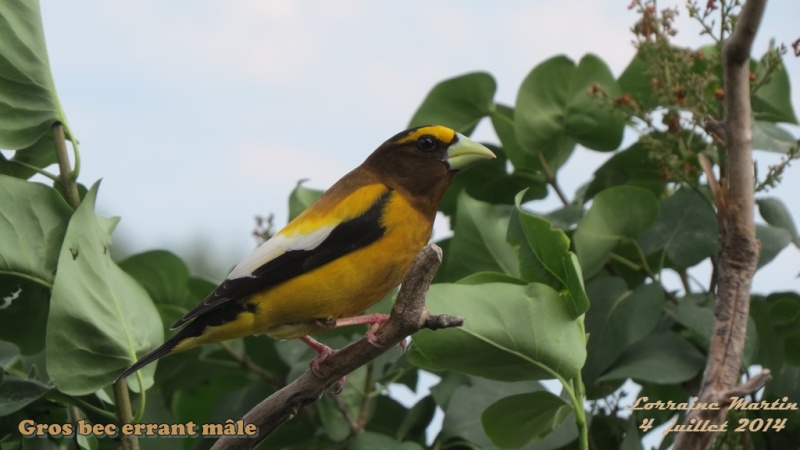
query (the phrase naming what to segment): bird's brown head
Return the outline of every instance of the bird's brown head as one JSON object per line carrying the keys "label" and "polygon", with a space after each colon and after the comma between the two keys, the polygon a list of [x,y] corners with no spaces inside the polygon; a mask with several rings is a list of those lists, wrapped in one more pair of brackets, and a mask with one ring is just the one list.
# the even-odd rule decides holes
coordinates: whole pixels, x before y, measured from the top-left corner
{"label": "bird's brown head", "polygon": [[432,125],[412,128],[397,134],[385,142],[368,157],[363,167],[380,175],[382,179],[390,180],[391,187],[403,189],[414,196],[429,199],[437,206],[450,182],[456,173],[495,156],[488,148],[445,126]]}

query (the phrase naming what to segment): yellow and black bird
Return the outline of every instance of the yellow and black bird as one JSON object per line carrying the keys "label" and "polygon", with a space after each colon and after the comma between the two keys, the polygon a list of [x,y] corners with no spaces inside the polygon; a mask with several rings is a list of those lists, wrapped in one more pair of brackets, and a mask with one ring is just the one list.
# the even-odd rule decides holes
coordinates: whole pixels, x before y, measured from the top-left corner
{"label": "yellow and black bird", "polygon": [[308,335],[328,328],[356,324],[372,324],[369,334],[387,318],[382,315],[357,316],[385,296],[401,282],[418,252],[428,243],[439,204],[455,173],[495,156],[490,150],[463,135],[443,126],[424,126],[403,131],[382,144],[358,167],[339,180],[317,201],[237,265],[223,282],[204,300],[175,323],[173,329],[189,323],[173,337],[124,371],[117,379],[122,379],[161,357],[205,344],[253,335],[264,334],[276,339],[300,338],[320,355],[311,363],[313,368],[333,351]]}

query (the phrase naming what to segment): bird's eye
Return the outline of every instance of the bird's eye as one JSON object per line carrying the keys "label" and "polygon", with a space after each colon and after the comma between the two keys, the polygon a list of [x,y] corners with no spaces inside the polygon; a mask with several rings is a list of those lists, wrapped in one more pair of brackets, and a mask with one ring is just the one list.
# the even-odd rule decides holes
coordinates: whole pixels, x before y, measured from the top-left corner
{"label": "bird's eye", "polygon": [[424,151],[431,151],[436,149],[437,145],[435,138],[429,135],[424,135],[418,139],[418,148]]}

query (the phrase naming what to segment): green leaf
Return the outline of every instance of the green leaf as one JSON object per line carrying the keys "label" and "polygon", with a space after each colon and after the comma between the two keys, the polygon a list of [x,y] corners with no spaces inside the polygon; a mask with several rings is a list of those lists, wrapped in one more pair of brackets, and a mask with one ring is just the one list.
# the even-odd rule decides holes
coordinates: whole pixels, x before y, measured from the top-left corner
{"label": "green leaf", "polygon": [[0,121],[3,125],[0,129],[0,148],[15,150],[32,146],[47,132],[56,121],[65,122],[61,113],[50,69],[41,18],[38,0],[16,0],[0,2],[0,72],[4,81],[0,84]]}
{"label": "green leaf", "polygon": [[6,340],[18,346],[23,354],[32,355],[41,352],[45,346],[45,335],[49,306],[50,290],[46,287],[25,279],[0,274],[0,339]]}
{"label": "green leaf", "polygon": [[166,332],[168,327],[204,298],[216,286],[204,280],[190,278],[189,270],[184,261],[171,252],[160,250],[155,250],[134,255],[119,263],[119,267],[130,275],[143,286],[158,309]]}
{"label": "green leaf", "polygon": [[0,174],[8,175],[16,178],[27,179],[37,173],[33,170],[17,163],[21,163],[40,168],[40,169],[56,163],[56,155],[54,142],[50,132],[44,136],[31,146],[16,150],[13,156],[9,161],[0,153]]}
{"label": "green leaf", "polygon": [[[537,260],[537,270],[545,270],[550,278],[556,281],[551,286],[563,296],[574,318],[583,314],[589,308],[589,301],[584,290],[580,268],[575,259],[573,253],[569,251],[570,241],[563,231],[555,228],[546,220],[522,210],[520,204],[522,197],[522,192],[517,197],[516,207],[512,217],[512,224],[509,228],[509,238],[514,239],[518,245],[525,246]],[[520,262],[523,275],[530,273],[525,266],[531,260],[521,258]],[[518,224],[523,235],[515,237],[511,236],[513,228]],[[526,278],[530,281],[539,281],[535,279]]]}
{"label": "green leaf", "polygon": [[[666,309],[676,322],[680,323],[699,338],[693,341],[703,348],[708,349],[712,335],[715,318],[713,309],[714,305],[713,297],[700,294],[694,294],[683,297],[677,305],[668,304]],[[751,317],[748,324],[743,355],[744,364],[749,365],[753,358],[758,347],[759,339],[756,330],[755,323]]]}
{"label": "green leaf", "polygon": [[454,281],[477,272],[487,271],[503,273],[516,277],[520,274],[516,251],[506,241],[505,237],[510,217],[511,207],[503,205],[494,205],[473,199],[463,191],[459,197],[453,238],[451,239],[444,269],[448,280]]}
{"label": "green leaf", "polygon": [[[768,307],[768,327],[775,340],[779,340],[775,350],[782,351],[781,359],[775,358],[780,362],[786,362],[793,365],[800,365],[800,295],[795,292],[778,292],[769,295],[766,299]],[[780,363],[775,369],[780,369]]]}
{"label": "green leaf", "polygon": [[[798,124],[791,101],[791,91],[790,82],[786,68],[782,61],[780,61],[777,69],[772,72],[770,81],[764,85],[752,96],[751,101],[754,117],[758,120],[773,122],[781,122],[794,124]],[[759,61],[756,72],[759,79],[761,79],[766,75],[767,66],[766,62],[771,56],[767,54]]]}
{"label": "green leaf", "polygon": [[[0,340],[0,369],[6,369],[11,366],[19,359],[20,353],[20,349],[13,343]],[[0,375],[0,381],[2,381],[2,375]],[[2,370],[0,370],[0,374],[2,374]]]}
{"label": "green leaf", "polygon": [[542,439],[554,430],[569,414],[572,410],[571,406],[558,397],[547,391],[538,391],[530,393],[519,394],[503,398],[490,405],[482,414],[482,421],[484,429],[494,444],[501,448],[517,448],[533,440]]}
{"label": "green leaf", "polygon": [[125,271],[139,282],[147,291],[151,299],[157,303],[181,303],[190,293],[187,285],[190,275],[186,264],[177,256],[170,252],[162,250],[154,250],[131,256],[119,263],[119,267]]}
{"label": "green leaf", "polygon": [[772,261],[792,240],[792,236],[790,232],[785,229],[768,225],[756,224],[756,238],[761,242],[761,249],[758,262],[758,269]]}
{"label": "green leaf", "polygon": [[407,415],[403,419],[398,428],[396,437],[400,440],[409,439],[418,439],[423,443],[425,439],[425,431],[433,418],[436,411],[437,406],[432,396],[426,396],[420,400],[409,410]]}
{"label": "green leaf", "polygon": [[794,148],[798,146],[798,139],[781,127],[771,122],[765,121],[753,120],[753,141],[752,145],[754,150],[759,150],[775,152],[783,154],[787,154]]}
{"label": "green leaf", "polygon": [[485,72],[475,72],[442,81],[433,87],[413,116],[409,124],[410,127],[436,124],[446,126],[467,135],[471,134],[478,122],[492,111],[494,103],[493,99],[496,89],[496,83],[493,77]]}
{"label": "green leaf", "polygon": [[650,104],[653,96],[652,83],[652,77],[648,75],[649,66],[646,60],[642,57],[641,52],[637,52],[623,72],[619,77],[618,81],[621,93],[630,95],[636,103],[645,108]]}
{"label": "green leaf", "polygon": [[617,149],[622,139],[624,120],[613,113],[608,105],[591,95],[595,84],[612,98],[619,96],[619,87],[606,64],[595,55],[585,55],[577,65],[565,56],[554,57],[535,67],[523,82],[517,96],[514,120],[517,138],[523,149],[531,155],[543,153],[547,161],[558,160],[562,154],[569,154],[576,143],[591,149],[605,151]]}
{"label": "green leaf", "polygon": [[585,194],[584,201],[588,201],[601,191],[614,186],[623,185],[637,186],[651,191],[654,195],[659,196],[663,193],[666,183],[662,180],[661,166],[657,161],[650,157],[651,150],[641,142],[637,142],[626,149],[616,153],[599,168],[595,172]]}
{"label": "green leaf", "polygon": [[422,446],[414,442],[399,442],[388,436],[373,432],[367,431],[357,435],[348,448],[350,450],[424,450]]}
{"label": "green leaf", "polygon": [[790,212],[784,203],[779,199],[775,197],[765,197],[757,200],[760,214],[763,219],[769,224],[783,229],[790,233],[794,245],[800,248],[800,237],[794,221]]}
{"label": "green leaf", "polygon": [[666,299],[663,291],[658,284],[639,285],[632,291],[628,291],[625,283],[621,278],[599,278],[589,283],[587,291],[591,300],[591,306],[586,315],[585,324],[589,339],[587,343],[587,360],[582,372],[585,384],[589,386],[612,366],[620,355],[629,347],[653,332],[661,319]]}
{"label": "green leaf", "polygon": [[[540,189],[544,191],[544,195],[535,198],[543,198],[547,193],[547,187],[543,174],[543,168],[537,152],[529,152],[521,146],[518,140],[514,116],[514,109],[503,104],[496,104],[494,110],[490,115],[492,124],[505,152],[515,169],[515,173],[524,174],[528,178],[537,183],[537,194]],[[574,142],[570,142],[561,152],[543,153],[549,170],[555,172],[567,161],[574,148]]]}
{"label": "green leaf", "polygon": [[588,278],[597,273],[615,248],[622,240],[635,238],[654,223],[658,215],[659,210],[657,198],[649,191],[638,187],[628,186],[617,186],[605,190],[597,194],[589,211],[579,223],[573,239],[584,277]]}
{"label": "green leaf", "polygon": [[[481,416],[483,411],[500,398],[518,394],[524,394],[544,389],[539,383],[527,381],[512,383],[494,381],[471,377],[468,383],[458,386],[454,391],[448,404],[443,407],[445,414],[440,440],[445,440],[461,438],[468,440],[483,450],[493,450],[497,448],[485,433],[482,424]],[[571,413],[558,427],[543,440],[531,442],[523,446],[520,450],[547,450],[561,448],[577,438],[577,430],[574,420],[574,413]]]}
{"label": "green leaf", "polygon": [[649,255],[663,249],[670,261],[679,267],[687,268],[695,265],[716,253],[718,237],[718,224],[717,217],[711,205],[695,191],[683,188],[661,201],[659,214],[655,223],[638,239],[645,254]]}
{"label": "green leaf", "polygon": [[66,230],[66,223],[73,211],[54,190],[38,183],[32,183],[0,174],[0,241],[4,244],[0,257],[0,273],[24,278],[48,287],[52,286],[59,252]]}
{"label": "green leaf", "polygon": [[465,324],[461,327],[433,332],[425,330],[415,334],[413,341],[419,352],[436,366],[492,379],[511,381],[553,378],[557,375],[567,380],[576,376],[586,357],[583,332],[580,320],[574,320],[567,305],[553,289],[540,283],[525,286],[503,283],[489,283],[477,285],[436,284],[432,286],[427,297],[427,305],[432,314],[457,314],[465,316]]}
{"label": "green leaf", "polygon": [[705,358],[699,351],[680,336],[673,332],[665,332],[650,335],[627,349],[616,363],[614,368],[598,379],[598,381],[623,380],[630,378],[639,383],[648,382],[663,384],[671,384],[684,382],[692,378],[705,367]]}
{"label": "green leaf", "polygon": [[289,197],[289,222],[295,218],[318,199],[325,191],[306,188],[301,185],[308,180],[300,180],[292,192]]}
{"label": "green leaf", "polygon": [[[92,393],[107,385],[125,368],[163,341],[163,328],[158,312],[144,289],[112,261],[109,253],[110,235],[116,221],[95,216],[94,209],[99,184],[95,184],[74,214],[69,223],[59,259],[53,290],[47,327],[46,352],[48,373],[59,390],[70,395],[82,395]],[[146,387],[152,385],[153,366],[143,370]]]}
{"label": "green leaf", "polygon": [[0,383],[0,417],[8,415],[21,409],[44,395],[47,391],[52,388],[36,380],[30,380],[9,376],[5,376]]}

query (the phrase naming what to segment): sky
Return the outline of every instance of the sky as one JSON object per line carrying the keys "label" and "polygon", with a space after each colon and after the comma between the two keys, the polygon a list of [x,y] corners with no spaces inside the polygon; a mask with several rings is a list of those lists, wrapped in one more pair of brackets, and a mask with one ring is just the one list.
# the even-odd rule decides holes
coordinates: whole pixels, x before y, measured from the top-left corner
{"label": "sky", "polygon": [[[58,92],[73,131],[80,141],[82,168],[79,181],[88,186],[102,178],[97,208],[102,215],[122,217],[113,239],[128,254],[164,247],[183,256],[204,256],[207,267],[195,268],[217,281],[256,245],[251,235],[255,216],[274,212],[277,226],[286,223],[287,197],[299,180],[308,179],[307,186],[324,189],[357,165],[382,142],[404,128],[427,92],[439,81],[473,71],[489,71],[498,82],[497,101],[513,105],[519,84],[533,67],[548,58],[562,53],[577,61],[586,53],[598,54],[618,76],[634,55],[630,27],[636,19],[626,0],[522,1],[491,2],[454,0],[386,2],[362,0],[317,1],[282,0],[229,2],[202,0],[165,2],[154,0],[130,2],[41,0],[48,50]],[[799,37],[796,0],[770,0],[753,52],[760,57],[771,39],[789,44]],[[790,246],[771,264],[756,274],[755,291],[798,290],[799,250]],[[610,155],[579,150],[558,175],[569,196]],[[784,185],[770,193],[785,200],[796,221],[800,220],[799,163],[789,171]],[[660,1],[659,7],[680,5],[677,44],[694,47],[707,42],[688,18],[681,1]],[[800,59],[786,55],[787,71],[794,84],[793,105],[800,105]],[[481,141],[496,142],[490,124],[483,122],[474,135]],[[555,197],[529,205],[537,212],[557,208]],[[778,156],[757,152],[760,168],[778,162]],[[437,233],[446,232],[447,223],[437,225]]]}

